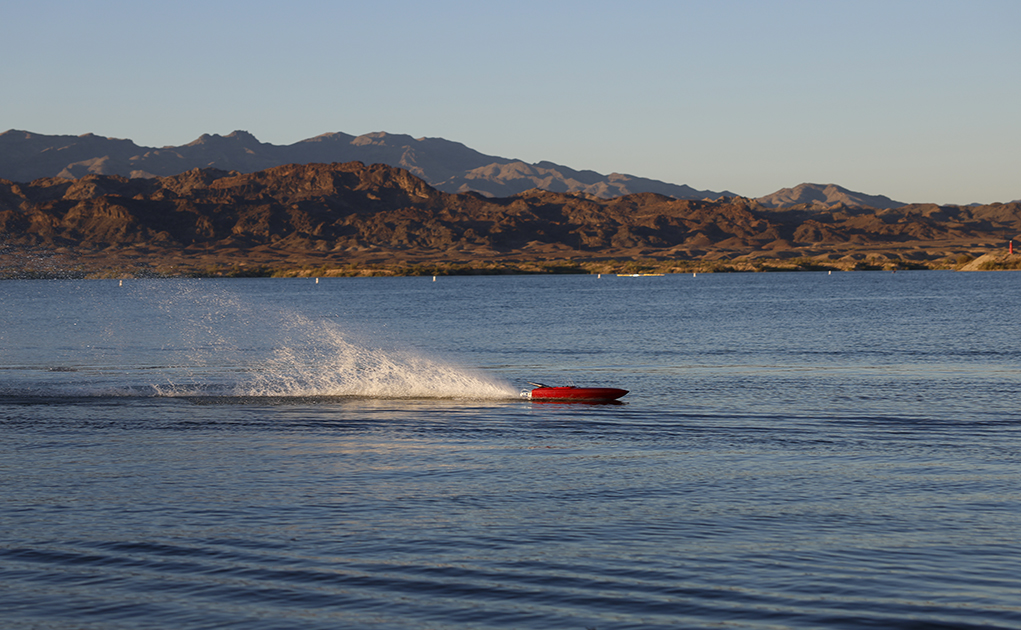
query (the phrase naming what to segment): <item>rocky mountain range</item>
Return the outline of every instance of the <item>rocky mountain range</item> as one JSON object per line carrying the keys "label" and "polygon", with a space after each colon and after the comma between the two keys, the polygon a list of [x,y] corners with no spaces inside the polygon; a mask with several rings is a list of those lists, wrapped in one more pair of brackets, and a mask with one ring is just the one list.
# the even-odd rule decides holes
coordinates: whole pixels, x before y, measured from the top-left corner
{"label": "rocky mountain range", "polygon": [[474,192],[493,197],[510,196],[535,187],[554,192],[580,192],[606,198],[641,192],[652,192],[680,199],[717,199],[734,193],[715,192],[617,173],[604,175],[591,171],[580,171],[549,162],[531,163],[484,154],[462,144],[438,138],[421,138],[380,132],[356,136],[332,132],[283,146],[263,143],[246,131],[237,131],[225,136],[205,134],[187,145],[156,148],[139,146],[130,140],[115,139],[89,134],[78,136],[54,136],[11,130],[0,134],[0,178],[23,183],[45,177],[78,178],[92,174],[144,178],[171,176],[199,167],[250,173],[285,164],[336,163],[355,161],[384,164],[405,169],[442,192]]}
{"label": "rocky mountain range", "polygon": [[868,259],[912,264],[1003,248],[1008,240],[1021,237],[1021,203],[968,206],[907,205],[883,209],[841,205],[779,208],[745,198],[681,199],[649,192],[606,198],[594,194],[532,190],[492,199],[476,192],[449,193],[434,188],[407,170],[384,165],[353,162],[327,164],[288,164],[250,173],[204,168],[164,177],[135,178],[90,174],[74,179],[50,177],[23,184],[0,179],[0,253],[10,269],[46,252],[67,257],[92,268],[138,265],[168,271],[228,263],[288,267],[331,264],[409,264],[436,261],[571,261],[623,259],[762,261],[811,258],[818,261],[843,261],[850,265]]}
{"label": "rocky mountain range", "polygon": [[907,205],[901,202],[895,201],[885,196],[877,196],[854,192],[834,184],[825,185],[804,183],[792,188],[784,188],[770,195],[755,199],[761,205],[773,208],[783,208],[797,206],[803,206],[819,208],[856,207],[866,207],[880,209],[889,209]]}

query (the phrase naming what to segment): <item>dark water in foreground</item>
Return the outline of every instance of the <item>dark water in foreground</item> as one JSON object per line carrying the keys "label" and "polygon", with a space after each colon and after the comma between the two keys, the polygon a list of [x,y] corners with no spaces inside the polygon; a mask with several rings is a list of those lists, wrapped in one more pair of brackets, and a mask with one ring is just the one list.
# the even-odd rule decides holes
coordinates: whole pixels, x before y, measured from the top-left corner
{"label": "dark water in foreground", "polygon": [[[4,281],[0,290],[0,626],[13,629],[248,628],[1021,628],[1021,273],[862,272],[648,277],[516,277],[278,280]],[[624,387],[632,391],[620,405],[535,404],[516,397],[528,380]]]}

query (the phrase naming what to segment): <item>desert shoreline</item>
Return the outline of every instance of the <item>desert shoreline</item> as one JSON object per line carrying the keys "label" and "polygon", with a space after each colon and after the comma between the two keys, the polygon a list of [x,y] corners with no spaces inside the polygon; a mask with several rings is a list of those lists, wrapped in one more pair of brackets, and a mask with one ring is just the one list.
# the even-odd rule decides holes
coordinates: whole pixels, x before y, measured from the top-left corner
{"label": "desert shoreline", "polygon": [[1021,270],[1021,255],[997,251],[953,254],[938,258],[912,260],[889,254],[848,254],[836,260],[809,256],[782,258],[745,257],[686,260],[646,258],[591,258],[412,260],[381,261],[376,256],[353,260],[319,260],[298,258],[290,261],[270,257],[206,253],[198,257],[175,251],[146,257],[137,254],[119,255],[78,255],[72,252],[36,251],[0,252],[0,279],[104,279],[153,278],[304,278],[562,274],[599,275],[813,272],[953,270],[958,271]]}

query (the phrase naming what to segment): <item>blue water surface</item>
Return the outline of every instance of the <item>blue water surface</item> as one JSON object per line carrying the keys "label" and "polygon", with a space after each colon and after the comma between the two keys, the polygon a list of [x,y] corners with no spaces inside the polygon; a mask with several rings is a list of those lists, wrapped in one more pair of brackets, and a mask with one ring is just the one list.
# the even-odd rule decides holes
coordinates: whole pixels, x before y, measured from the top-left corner
{"label": "blue water surface", "polygon": [[[13,629],[394,628],[1021,628],[1021,327],[1021,274],[918,271],[625,277],[545,276],[332,279],[0,281],[0,626]],[[626,388],[621,404],[541,404],[519,397],[528,381]]]}

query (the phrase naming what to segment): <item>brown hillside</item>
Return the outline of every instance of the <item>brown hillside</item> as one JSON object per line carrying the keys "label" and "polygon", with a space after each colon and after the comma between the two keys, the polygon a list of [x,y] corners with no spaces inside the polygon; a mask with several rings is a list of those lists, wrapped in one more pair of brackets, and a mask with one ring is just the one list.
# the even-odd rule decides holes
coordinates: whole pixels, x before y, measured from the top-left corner
{"label": "brown hillside", "polygon": [[973,207],[908,206],[882,210],[843,207],[779,211],[739,197],[716,201],[680,200],[649,192],[608,199],[580,193],[558,193],[534,189],[504,198],[440,192],[402,168],[355,163],[286,165],[248,174],[201,168],[170,177],[138,179],[93,174],[77,180],[42,179],[23,185],[0,179],[0,243],[3,271],[8,275],[29,269],[33,260],[56,256],[66,264],[90,270],[114,269],[195,270],[214,265],[270,266],[278,269],[322,265],[551,261],[565,264],[610,259],[755,262],[809,258],[857,266],[870,259],[885,264],[921,263],[997,250],[1021,232],[1021,203]]}

